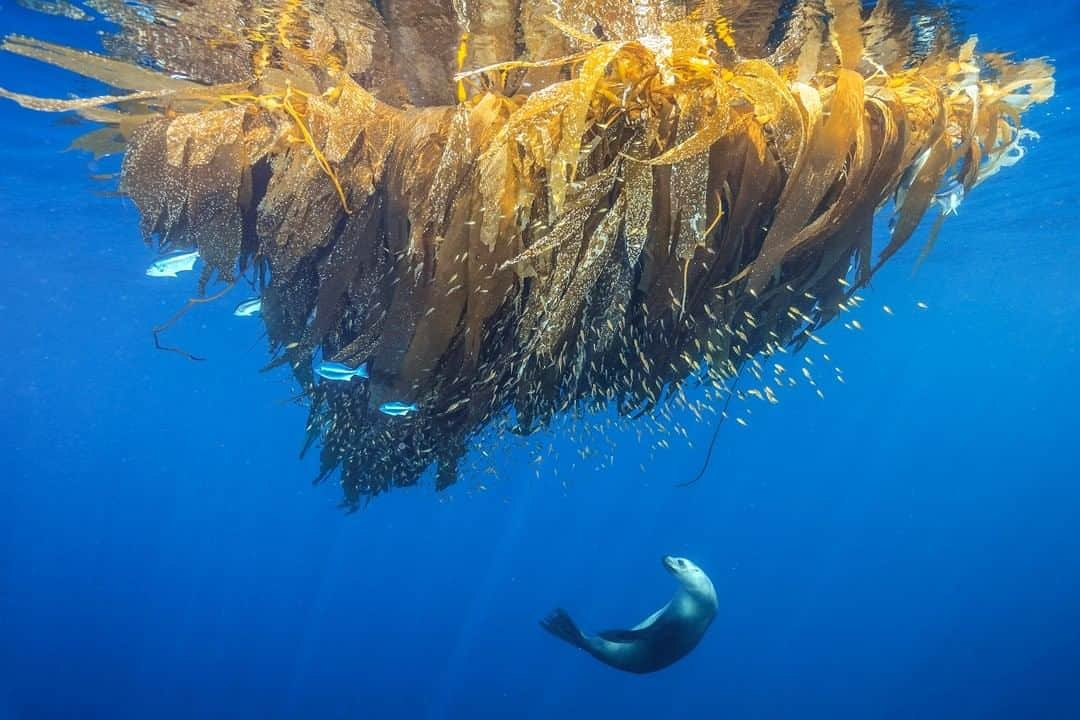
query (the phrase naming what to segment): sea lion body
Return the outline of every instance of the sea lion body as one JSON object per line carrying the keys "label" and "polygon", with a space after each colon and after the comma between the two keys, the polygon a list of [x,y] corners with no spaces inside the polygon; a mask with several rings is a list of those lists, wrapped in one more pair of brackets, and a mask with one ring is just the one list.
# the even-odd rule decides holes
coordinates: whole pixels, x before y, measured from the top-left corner
{"label": "sea lion body", "polygon": [[542,627],[561,639],[584,650],[600,661],[623,671],[641,674],[654,672],[672,664],[686,655],[697,646],[716,614],[718,605],[715,590],[708,576],[688,559],[667,556],[663,558],[663,565],[679,580],[680,587],[668,603],[632,629],[603,631],[594,636],[584,635],[565,610],[558,609],[541,622]]}

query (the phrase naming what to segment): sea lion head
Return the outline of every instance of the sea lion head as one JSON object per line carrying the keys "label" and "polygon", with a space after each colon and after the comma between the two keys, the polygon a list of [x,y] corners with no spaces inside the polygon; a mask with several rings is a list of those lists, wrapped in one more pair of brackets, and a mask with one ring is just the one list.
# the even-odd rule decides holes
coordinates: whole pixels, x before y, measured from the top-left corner
{"label": "sea lion head", "polygon": [[701,568],[688,559],[674,556],[663,556],[662,562],[666,569],[679,580],[686,592],[700,600],[715,604],[716,600],[715,590],[711,581]]}

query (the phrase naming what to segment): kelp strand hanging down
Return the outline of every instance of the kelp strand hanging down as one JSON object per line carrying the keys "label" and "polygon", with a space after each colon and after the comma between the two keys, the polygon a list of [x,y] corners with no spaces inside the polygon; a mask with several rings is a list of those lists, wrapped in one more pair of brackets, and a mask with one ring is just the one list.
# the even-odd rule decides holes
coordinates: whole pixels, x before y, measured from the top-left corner
{"label": "kelp strand hanging down", "polygon": [[[870,9],[853,0],[781,2],[644,0],[481,0],[463,4],[425,0],[385,0],[376,6],[335,0],[155,0],[95,0],[94,8],[120,26],[100,56],[12,35],[3,48],[102,81],[116,90],[97,99],[49,100],[3,90],[0,94],[35,110],[76,112],[108,129],[81,142],[88,151],[124,153],[121,190],[139,206],[144,234],[164,249],[197,248],[207,263],[200,287],[255,269],[276,364],[289,364],[310,402],[308,444],[321,439],[323,478],[339,468],[348,505],[416,479],[434,463],[440,488],[454,482],[467,439],[497,419],[526,434],[573,408],[613,406],[622,414],[649,411],[694,377],[722,383],[751,358],[805,342],[840,311],[848,296],[906,243],[927,211],[950,212],[968,191],[1024,154],[1022,114],[1053,94],[1052,69],[1040,60],[1019,63],[954,40],[945,12],[882,0]],[[314,382],[315,357],[369,367],[368,382]],[[891,237],[878,257],[871,257],[873,216],[884,206],[893,214]],[[388,400],[417,404],[418,412],[401,418],[377,412]]]}

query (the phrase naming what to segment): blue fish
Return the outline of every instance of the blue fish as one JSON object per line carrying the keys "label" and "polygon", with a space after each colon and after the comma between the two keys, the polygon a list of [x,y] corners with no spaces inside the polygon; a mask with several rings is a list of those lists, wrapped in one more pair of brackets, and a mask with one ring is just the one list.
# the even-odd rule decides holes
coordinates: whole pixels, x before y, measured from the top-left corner
{"label": "blue fish", "polygon": [[382,403],[379,407],[380,412],[390,416],[401,417],[417,412],[420,409],[416,403],[405,403],[396,401]]}
{"label": "blue fish", "polygon": [[316,374],[325,379],[335,381],[349,381],[355,377],[363,379],[369,379],[367,364],[363,363],[357,367],[353,368],[338,362],[322,361],[312,369]]}
{"label": "blue fish", "polygon": [[198,250],[190,252],[168,255],[154,261],[147,269],[145,274],[150,277],[177,277],[179,272],[192,270],[199,257]]}
{"label": "blue fish", "polygon": [[238,317],[251,317],[261,314],[261,298],[255,297],[246,300],[238,304],[234,311],[234,315]]}

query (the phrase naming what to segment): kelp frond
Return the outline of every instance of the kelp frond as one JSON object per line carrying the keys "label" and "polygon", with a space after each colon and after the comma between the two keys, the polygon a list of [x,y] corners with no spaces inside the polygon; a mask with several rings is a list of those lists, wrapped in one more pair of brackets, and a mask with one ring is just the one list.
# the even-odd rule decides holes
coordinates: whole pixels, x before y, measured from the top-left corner
{"label": "kelp frond", "polygon": [[[655,407],[691,376],[722,385],[755,355],[806,342],[847,303],[847,296],[906,244],[928,210],[941,209],[929,243],[966,193],[1020,159],[1033,132],[1022,125],[1024,112],[1053,95],[1052,67],[1044,60],[1018,62],[953,41],[946,17],[883,0],[868,10],[855,0],[746,1],[604,0],[487,0],[458,4],[402,0],[359,8],[339,0],[163,0],[146,3],[151,20],[117,0],[99,0],[121,27],[105,57],[20,37],[5,40],[3,48],[97,79],[120,92],[82,100],[44,100],[3,90],[1,95],[33,109],[73,111],[117,129],[126,149],[121,188],[138,204],[147,236],[194,245],[226,281],[251,261],[269,268],[262,309],[273,344],[312,400],[311,423],[323,437],[323,472],[340,466],[349,502],[413,481],[434,462],[443,486],[452,481],[467,437],[513,410],[516,431],[529,432],[571,407],[612,405],[627,415]],[[340,362],[369,362],[371,381],[336,387],[313,384],[310,363],[315,350]],[[873,218],[882,207],[894,214],[890,237],[877,259],[871,258]],[[415,402],[422,410],[405,422],[375,411],[386,400]],[[135,58],[153,57],[160,71],[134,63]],[[223,28],[214,17],[238,20]]]}

